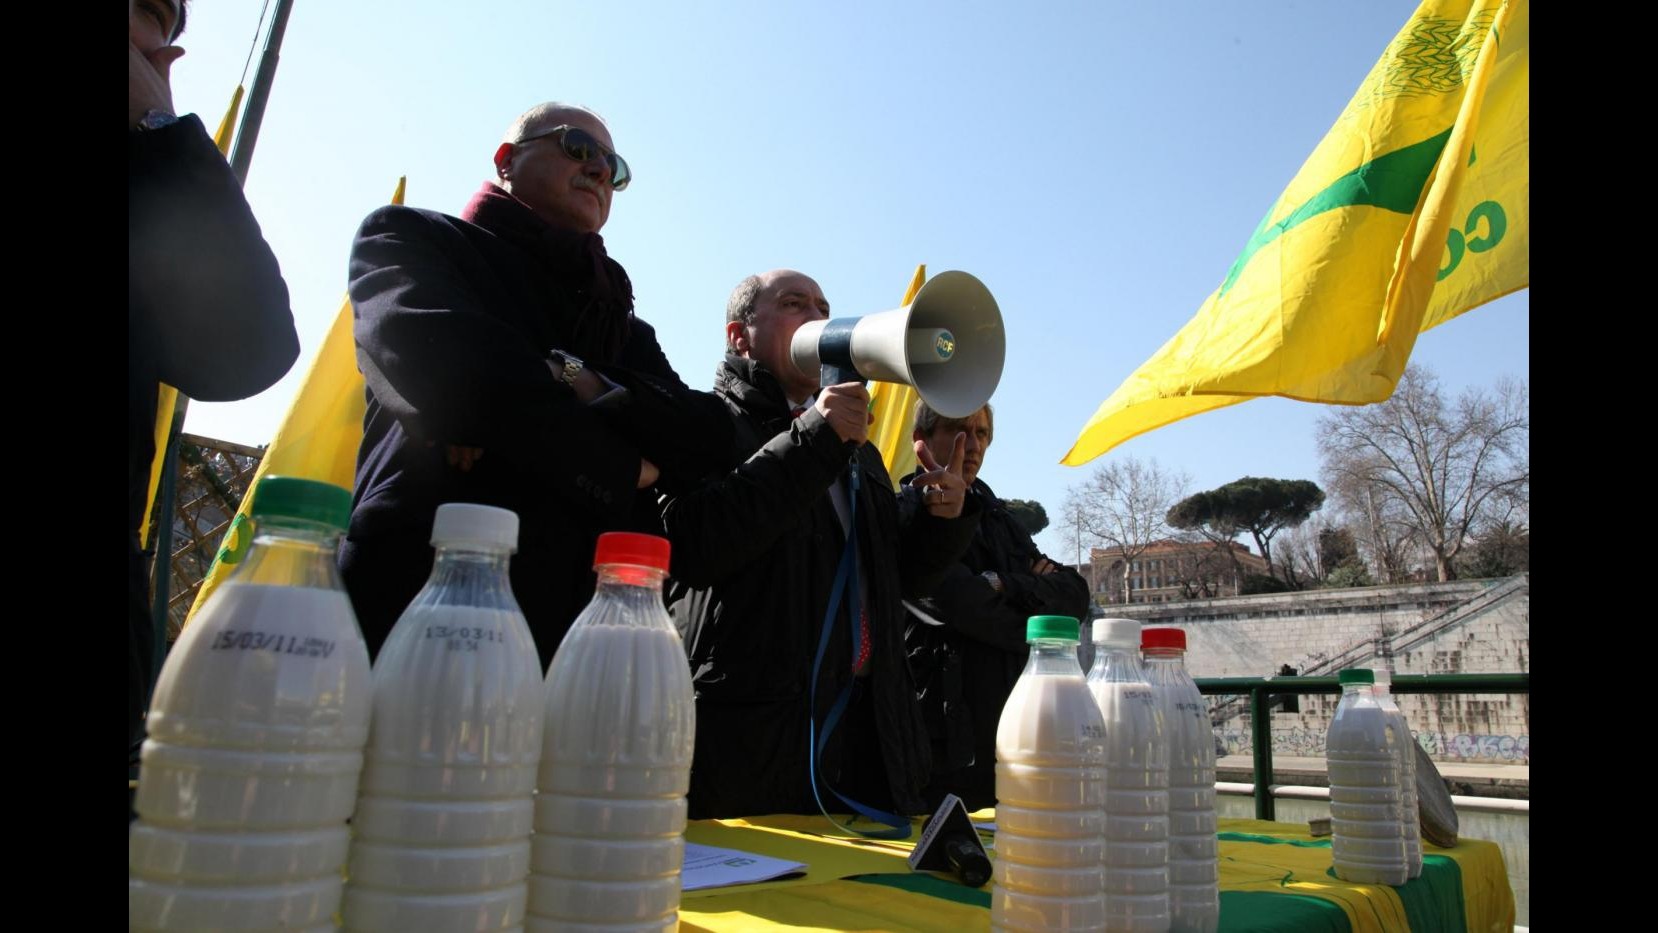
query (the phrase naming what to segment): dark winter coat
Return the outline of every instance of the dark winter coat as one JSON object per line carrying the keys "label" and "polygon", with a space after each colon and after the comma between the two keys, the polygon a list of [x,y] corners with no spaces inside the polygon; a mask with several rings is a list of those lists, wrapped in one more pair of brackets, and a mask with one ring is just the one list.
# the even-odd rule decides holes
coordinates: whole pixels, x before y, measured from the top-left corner
{"label": "dark winter coat", "polygon": [[[960,555],[978,522],[970,510],[955,520],[941,520],[917,509],[903,517],[877,450],[845,444],[814,408],[792,418],[777,381],[752,361],[730,356],[717,373],[715,391],[725,400],[738,428],[726,471],[693,491],[664,500],[663,521],[673,546],[670,608],[684,640],[697,691],[697,737],[690,796],[692,818],[816,811],[808,778],[808,713],[820,723],[852,673],[851,617],[844,607],[835,620],[815,698],[808,704],[813,663],[845,536],[828,492],[853,459],[862,475],[857,508],[858,541],[864,565],[872,647],[868,680],[881,759],[898,813],[919,813],[929,769],[928,743],[903,655],[901,598],[927,592]],[[844,755],[836,732],[825,752],[823,773],[832,785],[857,784],[856,771],[872,764],[858,755]],[[846,809],[826,800],[832,813]]]}
{"label": "dark winter coat", "polygon": [[[655,518],[653,493],[635,491],[643,456],[669,476],[695,465],[698,475],[708,467],[696,454],[729,438],[729,420],[717,398],[687,389],[669,364],[650,325],[631,314],[631,289],[597,236],[552,230],[521,203],[488,189],[473,200],[489,207],[472,222],[426,210],[387,206],[363,222],[351,252],[350,283],[358,361],[366,382],[366,406],[350,528],[341,550],[341,570],[372,653],[429,575],[433,553],[428,541],[437,506],[446,502],[480,503],[510,509],[519,516],[518,550],[511,563],[512,588],[528,620],[544,667],[594,590],[592,562],[597,535],[608,530],[648,530]],[[627,390],[625,401],[608,408],[586,404],[555,377],[547,362],[552,349],[570,352]],[[593,282],[614,283],[614,327],[608,337],[593,338],[577,326],[594,309]],[[447,462],[449,444],[480,448],[484,454],[465,472]]]}
{"label": "dark winter coat", "polygon": [[[1032,573],[1033,562],[1044,558],[1025,529],[983,480],[974,480],[969,498],[981,504],[979,529],[960,562],[953,566],[932,596],[919,602],[920,608],[945,626],[933,627],[912,616],[905,638],[932,742],[935,775],[927,790],[928,806],[935,806],[945,793],[956,793],[971,810],[995,805],[995,733],[1005,703],[1027,660],[1026,623],[1031,615],[1063,615],[1076,617],[1087,627],[1089,596],[1087,581],[1074,570],[1052,560],[1058,569],[1048,574]],[[1003,585],[1001,594],[980,574],[995,571]],[[905,498],[919,498],[906,486]]]}
{"label": "dark winter coat", "polygon": [[147,569],[149,561],[139,546],[138,534],[146,506],[155,439],[159,383],[166,382],[191,399],[227,402],[252,396],[277,382],[295,361],[299,348],[285,283],[233,172],[196,115],[186,115],[168,127],[129,131],[128,485],[126,514],[129,620],[129,742],[138,738],[154,650]]}

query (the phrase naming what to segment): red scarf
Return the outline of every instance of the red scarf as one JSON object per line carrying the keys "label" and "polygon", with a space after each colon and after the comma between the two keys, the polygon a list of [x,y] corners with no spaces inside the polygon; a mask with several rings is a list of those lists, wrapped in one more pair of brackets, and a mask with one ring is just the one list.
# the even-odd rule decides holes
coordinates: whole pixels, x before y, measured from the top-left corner
{"label": "red scarf", "polygon": [[583,233],[554,227],[535,214],[529,206],[492,182],[485,182],[461,211],[460,218],[490,230],[541,258],[570,298],[575,314],[570,324],[571,346],[559,348],[593,362],[615,362],[630,332],[633,304],[631,281],[619,263],[609,257],[599,233]]}

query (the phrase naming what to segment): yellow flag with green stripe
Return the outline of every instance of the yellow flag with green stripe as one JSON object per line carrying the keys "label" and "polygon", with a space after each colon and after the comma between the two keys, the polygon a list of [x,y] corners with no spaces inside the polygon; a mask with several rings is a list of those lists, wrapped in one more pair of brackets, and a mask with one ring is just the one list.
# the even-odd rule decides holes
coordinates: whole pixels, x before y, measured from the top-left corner
{"label": "yellow flag with green stripe", "polygon": [[[909,385],[876,381],[870,388],[871,412],[875,418],[868,437],[880,453],[895,488],[903,477],[916,467],[916,458],[913,446],[914,406],[919,397],[915,389]],[[899,307],[910,305],[926,280],[926,264],[919,264]]]}
{"label": "yellow flag with green stripe", "polygon": [[[365,405],[365,383],[356,363],[351,302],[346,297],[274,438],[270,442],[193,602],[185,624],[195,616],[210,595],[245,554],[252,540],[251,507],[257,483],[267,474],[311,479],[353,489],[356,456],[362,440]],[[406,178],[401,178],[390,202],[400,206],[404,201]]]}
{"label": "yellow flag with green stripe", "polygon": [[1061,462],[1079,466],[1137,435],[1190,416],[1268,395],[1313,402],[1363,404],[1387,400],[1408,361],[1417,334],[1462,312],[1529,284],[1529,0],[1426,0],[1397,35],[1329,132],[1267,214],[1221,282],[1193,319],[1103,401]]}

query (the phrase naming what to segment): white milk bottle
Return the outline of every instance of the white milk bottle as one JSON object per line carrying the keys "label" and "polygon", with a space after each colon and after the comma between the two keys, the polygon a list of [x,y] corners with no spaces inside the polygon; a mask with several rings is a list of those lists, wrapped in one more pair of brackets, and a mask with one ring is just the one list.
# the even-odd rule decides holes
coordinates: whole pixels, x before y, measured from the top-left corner
{"label": "white milk bottle", "polygon": [[1367,669],[1346,669],[1337,675],[1344,692],[1327,734],[1326,753],[1330,788],[1333,866],[1338,878],[1355,883],[1405,884],[1409,875],[1402,819],[1402,792],[1397,740],[1386,713],[1373,694],[1373,673]]}
{"label": "white milk bottle", "polygon": [[1104,732],[1099,710],[1088,691],[1076,655],[1078,620],[1062,616],[1033,616],[1027,621],[1028,661],[1005,704],[996,734],[996,856],[993,864],[992,929],[1002,931],[1105,930],[1103,871]]}
{"label": "white milk bottle", "polygon": [[1405,716],[1391,694],[1391,671],[1372,668],[1374,680],[1374,695],[1386,713],[1395,730],[1400,759],[1402,823],[1405,837],[1407,862],[1410,878],[1420,877],[1422,869],[1422,856],[1419,809],[1416,782],[1415,740],[1410,731]]}
{"label": "white milk bottle", "polygon": [[1169,749],[1165,720],[1139,660],[1140,623],[1125,619],[1101,619],[1093,621],[1094,663],[1086,682],[1100,708],[1106,731],[1105,868],[1107,929],[1116,933],[1160,933],[1169,929],[1168,868]]}
{"label": "white milk bottle", "polygon": [[265,477],[257,487],[251,513],[257,529],[247,554],[183,632],[161,669],[148,717],[136,803],[138,819],[129,830],[129,930],[331,930],[340,901],[348,834],[369,723],[371,683],[367,650],[335,568],[335,546],[350,513],[350,492],[328,484],[289,477]]}
{"label": "white milk bottle", "polygon": [[1219,924],[1218,852],[1215,789],[1215,743],[1207,705],[1185,666],[1186,632],[1176,628],[1147,628],[1142,631],[1141,642],[1146,675],[1161,708],[1168,733],[1169,765],[1169,896],[1172,932],[1179,933],[1214,933]]}
{"label": "white milk bottle", "polygon": [[650,535],[615,532],[600,535],[594,559],[599,581],[594,597],[561,642],[547,673],[545,732],[535,805],[527,931],[657,931],[677,928],[689,778],[695,727],[692,683],[682,643],[662,603],[662,585],[669,563],[669,541]]}
{"label": "white milk bottle", "polygon": [[431,539],[436,554],[431,576],[390,633],[374,665],[373,716],[356,814],[343,911],[346,929],[403,933],[519,929],[525,916],[535,780],[542,740],[542,683],[535,644],[509,583],[508,567],[517,542],[518,518],[512,511],[482,505],[453,503],[437,508]]}

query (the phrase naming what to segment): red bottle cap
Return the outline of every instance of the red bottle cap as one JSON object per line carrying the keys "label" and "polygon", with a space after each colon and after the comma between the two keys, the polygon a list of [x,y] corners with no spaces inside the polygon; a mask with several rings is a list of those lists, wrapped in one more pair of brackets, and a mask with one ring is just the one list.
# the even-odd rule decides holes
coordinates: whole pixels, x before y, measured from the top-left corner
{"label": "red bottle cap", "polygon": [[1186,634],[1183,630],[1176,628],[1147,628],[1142,630],[1142,636],[1141,643],[1142,649],[1151,648],[1171,648],[1185,650],[1187,646],[1186,641]]}
{"label": "red bottle cap", "polygon": [[665,571],[669,570],[670,543],[667,539],[654,535],[626,532],[607,532],[599,535],[594,561],[594,568],[608,564],[624,564],[651,567]]}

